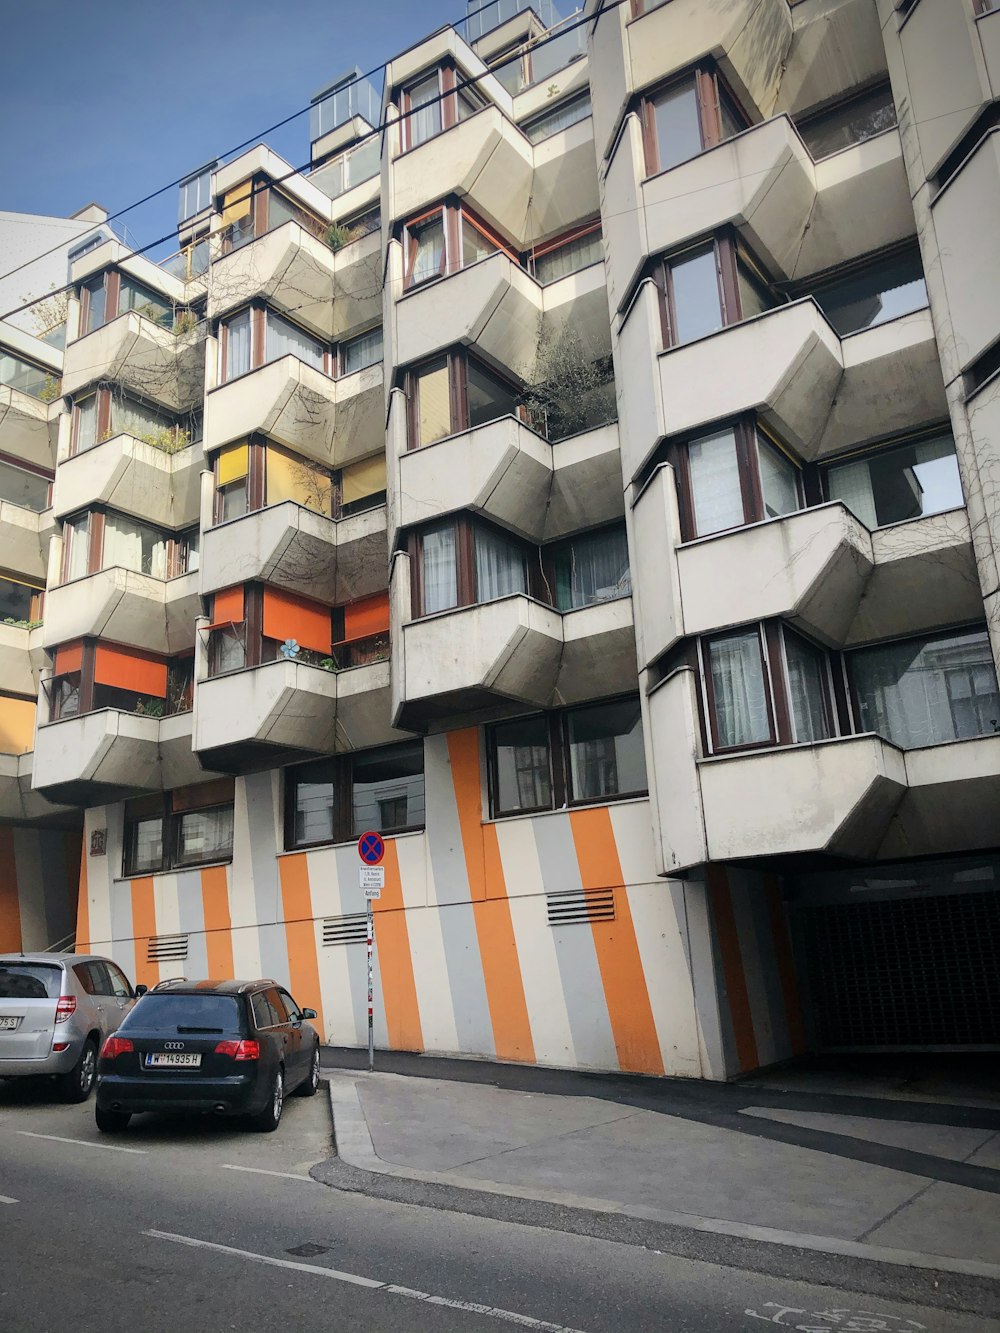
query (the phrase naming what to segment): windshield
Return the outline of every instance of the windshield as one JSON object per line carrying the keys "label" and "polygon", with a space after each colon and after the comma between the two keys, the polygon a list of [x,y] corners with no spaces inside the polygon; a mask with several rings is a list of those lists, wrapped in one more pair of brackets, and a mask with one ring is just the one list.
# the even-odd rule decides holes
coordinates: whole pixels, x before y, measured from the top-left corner
{"label": "windshield", "polygon": [[0,961],[0,999],[39,999],[56,998],[61,994],[62,969],[55,965]]}
{"label": "windshield", "polygon": [[150,992],[140,998],[121,1026],[121,1030],[136,1028],[195,1033],[238,1032],[240,1028],[240,1010],[236,997],[211,994],[175,994]]}

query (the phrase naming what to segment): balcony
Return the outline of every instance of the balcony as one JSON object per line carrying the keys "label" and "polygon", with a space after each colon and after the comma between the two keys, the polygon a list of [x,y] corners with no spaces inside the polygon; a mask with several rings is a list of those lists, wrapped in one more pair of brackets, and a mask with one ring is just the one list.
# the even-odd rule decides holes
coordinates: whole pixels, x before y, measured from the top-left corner
{"label": "balcony", "polygon": [[3,690],[15,695],[34,696],[38,688],[38,675],[44,663],[43,630],[39,627],[30,629],[25,626],[0,624],[0,679]]}
{"label": "balcony", "polygon": [[[394,546],[400,530],[462,509],[485,516],[537,543],[622,517],[623,503],[617,424],[602,426],[552,445],[519,420],[509,416],[415,450],[401,452],[397,459],[395,521],[392,536]],[[403,409],[394,402],[392,412]]]}
{"label": "balcony", "polygon": [[202,539],[201,588],[203,595],[250,581],[263,581],[336,606],[368,596],[385,588],[387,576],[386,510],[384,504],[337,521],[288,500],[204,531]]}
{"label": "balcony", "polygon": [[208,313],[213,320],[245,304],[251,297],[265,299],[269,305],[290,315],[313,334],[326,341],[341,339],[377,320],[381,311],[381,237],[377,232],[334,251],[325,241],[311,234],[294,222],[287,222],[217,260],[213,266]]}
{"label": "balcony", "polygon": [[36,827],[65,827],[79,819],[79,812],[57,804],[40,792],[34,790],[32,784],[34,755],[31,751],[18,755],[0,753],[0,820],[13,823],[29,822]]}
{"label": "balcony", "polygon": [[44,582],[46,577],[48,540],[54,531],[51,508],[38,512],[2,499],[0,503],[0,529],[3,533],[3,567],[11,572]]}
{"label": "balcony", "polygon": [[193,747],[205,765],[221,772],[239,772],[303,756],[349,751],[402,738],[389,722],[390,673],[388,660],[338,672],[282,658],[264,665],[200,681],[195,694]]}
{"label": "balcony", "polygon": [[58,468],[53,493],[53,512],[59,519],[95,504],[105,504],[122,513],[163,527],[180,528],[197,523],[199,514],[200,473],[205,464],[201,446],[195,445],[171,454],[128,435],[119,434],[63,461]]}
{"label": "balcony", "polygon": [[60,409],[60,403],[48,403],[12,387],[0,384],[0,451],[41,467],[52,469]]}
{"label": "balcony", "polygon": [[188,712],[160,718],[107,709],[39,725],[36,735],[33,785],[51,799],[70,805],[91,805],[115,801],[134,791],[155,791],[202,780],[206,775],[191,747],[192,715]]}
{"label": "balcony", "polygon": [[44,647],[50,648],[84,637],[98,637],[165,656],[175,655],[193,646],[195,634],[194,620],[201,613],[199,574],[195,572],[165,581],[121,568],[103,570],[49,590],[46,596],[45,624],[42,631]]}
{"label": "balcony", "polygon": [[905,752],[907,791],[879,849],[878,856],[885,859],[996,847],[997,811],[1000,806],[1000,736],[988,736]]}
{"label": "balcony", "polygon": [[258,432],[326,466],[339,467],[368,456],[384,445],[383,371],[381,363],[336,380],[288,355],[210,390],[205,399],[204,447],[206,452]]}
{"label": "balcony", "polygon": [[[600,209],[601,197],[596,169],[593,119],[587,118],[535,144],[533,152],[534,166],[528,240],[555,235],[568,230],[583,219],[595,215]],[[580,88],[586,85],[581,77]],[[581,75],[586,73],[583,65]]]}
{"label": "balcony", "polygon": [[99,381],[112,381],[173,412],[190,410],[200,405],[204,393],[206,325],[202,322],[186,332],[177,333],[132,312],[111,320],[100,328],[70,343],[64,352],[63,394],[72,394]]}

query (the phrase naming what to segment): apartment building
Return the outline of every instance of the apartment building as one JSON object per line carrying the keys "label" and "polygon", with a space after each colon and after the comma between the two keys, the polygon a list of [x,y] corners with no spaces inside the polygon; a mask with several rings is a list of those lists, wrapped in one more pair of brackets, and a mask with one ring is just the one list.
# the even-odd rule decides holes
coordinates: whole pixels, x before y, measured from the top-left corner
{"label": "apartment building", "polygon": [[[376,907],[376,1043],[564,1066],[721,1078],[818,1049],[980,1048],[1000,1043],[1000,691],[1000,246],[1000,7],[988,0],[592,0],[572,15],[542,0],[493,0],[387,61],[381,86],[352,72],[313,99],[308,165],[296,167],[263,145],[195,173],[181,188],[178,254],[159,264],[107,237],[72,262],[64,354],[4,327],[3,538],[15,625],[0,625],[5,665],[0,848],[35,839],[16,859],[21,902],[76,906],[77,945],[108,953],[146,984],[175,975],[274,975],[317,1012],[327,1042],[365,1042],[365,920],[355,841],[369,827],[386,834],[386,887]],[[79,884],[65,851],[83,820]]]}

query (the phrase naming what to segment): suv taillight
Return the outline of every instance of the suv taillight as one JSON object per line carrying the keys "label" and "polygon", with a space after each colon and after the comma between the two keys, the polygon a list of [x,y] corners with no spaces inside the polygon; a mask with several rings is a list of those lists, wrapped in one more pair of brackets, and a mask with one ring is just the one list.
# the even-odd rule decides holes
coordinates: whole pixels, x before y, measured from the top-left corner
{"label": "suv taillight", "polygon": [[218,1043],[214,1053],[226,1055],[237,1061],[255,1061],[259,1059],[260,1051],[259,1043],[255,1040],[242,1039],[237,1041],[233,1040],[224,1040]]}
{"label": "suv taillight", "polygon": [[99,1054],[102,1059],[113,1059],[121,1054],[133,1052],[135,1047],[130,1039],[112,1035],[107,1038]]}
{"label": "suv taillight", "polygon": [[61,995],[57,1001],[55,1016],[55,1022],[58,1023],[66,1021],[75,1013],[77,1006],[77,1001],[75,996],[71,995]]}

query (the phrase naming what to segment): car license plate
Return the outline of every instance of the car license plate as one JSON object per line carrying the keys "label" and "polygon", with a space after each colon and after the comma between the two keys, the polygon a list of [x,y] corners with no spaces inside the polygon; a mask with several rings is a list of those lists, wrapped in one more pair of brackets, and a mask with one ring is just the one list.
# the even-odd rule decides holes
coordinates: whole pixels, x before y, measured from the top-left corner
{"label": "car license plate", "polygon": [[200,1067],[201,1059],[201,1054],[183,1054],[166,1052],[168,1053],[147,1053],[145,1060],[146,1067]]}
{"label": "car license plate", "polygon": [[19,1016],[0,1016],[0,1030],[12,1031],[18,1029],[21,1019]]}

